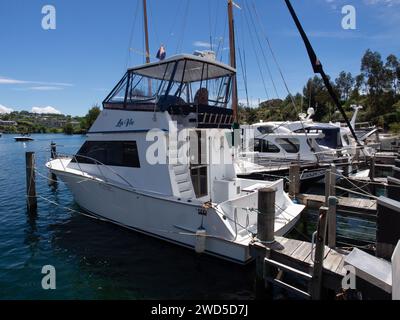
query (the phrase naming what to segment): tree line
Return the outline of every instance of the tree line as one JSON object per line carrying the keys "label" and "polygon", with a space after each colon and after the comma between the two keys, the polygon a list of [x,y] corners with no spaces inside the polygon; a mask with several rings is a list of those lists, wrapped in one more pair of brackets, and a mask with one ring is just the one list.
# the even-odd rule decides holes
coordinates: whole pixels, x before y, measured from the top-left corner
{"label": "tree line", "polygon": [[[392,53],[384,60],[379,52],[374,52],[368,49],[361,59],[360,73],[353,76],[350,72],[342,71],[335,80],[330,80],[349,118],[351,117],[353,111],[350,105],[360,105],[364,107],[356,121],[361,122],[370,122],[392,132],[400,132],[400,60]],[[317,76],[309,79],[301,92],[293,96],[287,96],[284,100],[278,99],[263,101],[257,108],[240,105],[240,122],[251,124],[261,120],[268,121],[294,121],[299,119],[298,114],[306,112],[311,106],[315,111],[314,120],[323,122],[336,121],[344,121],[337,111],[321,78]]]}

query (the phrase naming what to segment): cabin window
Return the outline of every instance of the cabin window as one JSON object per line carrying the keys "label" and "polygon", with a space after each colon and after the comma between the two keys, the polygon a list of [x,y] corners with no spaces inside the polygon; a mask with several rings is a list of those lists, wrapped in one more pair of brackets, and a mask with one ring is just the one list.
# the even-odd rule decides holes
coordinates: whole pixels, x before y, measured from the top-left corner
{"label": "cabin window", "polygon": [[270,134],[274,133],[274,127],[272,126],[260,126],[259,128],[258,126],[258,131],[262,134]]}
{"label": "cabin window", "polygon": [[255,139],[254,142],[254,150],[255,152],[266,153],[279,153],[280,151],[279,147],[267,140],[261,139]]}
{"label": "cabin window", "polygon": [[110,166],[115,166],[136,168],[140,168],[140,164],[139,159],[137,145],[135,141],[86,141],[77,154],[72,162],[77,162],[81,164],[102,164]]}
{"label": "cabin window", "polygon": [[277,140],[276,138],[276,143],[280,145],[287,153],[298,153],[300,149],[300,144],[298,139],[290,138],[278,138]]}
{"label": "cabin window", "polygon": [[195,194],[197,198],[205,197],[208,193],[208,176],[207,153],[207,144],[206,135],[204,131],[191,131],[189,137],[190,135],[190,169],[192,182]]}

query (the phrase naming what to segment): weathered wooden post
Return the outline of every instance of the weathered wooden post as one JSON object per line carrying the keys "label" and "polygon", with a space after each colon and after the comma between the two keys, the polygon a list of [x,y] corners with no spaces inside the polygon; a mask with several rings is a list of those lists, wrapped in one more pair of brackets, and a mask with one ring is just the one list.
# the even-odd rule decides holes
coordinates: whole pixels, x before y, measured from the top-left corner
{"label": "weathered wooden post", "polygon": [[258,205],[257,228],[257,239],[263,243],[273,243],[275,240],[274,236],[275,218],[275,206],[276,188],[263,188],[258,191]]}
{"label": "weathered wooden post", "polygon": [[271,294],[272,287],[265,280],[264,267],[265,269],[265,259],[268,253],[267,247],[263,243],[255,242],[250,245],[252,257],[255,259],[256,269],[254,288],[256,299],[264,299]]}
{"label": "weathered wooden post", "polygon": [[324,207],[320,207],[319,218],[317,229],[317,233],[315,243],[315,253],[313,271],[313,276],[311,284],[311,296],[313,300],[319,300],[321,297],[322,285],[323,267],[323,263],[325,255],[325,242],[327,227],[327,218],[328,208]]}
{"label": "weathered wooden post", "polygon": [[35,180],[35,156],[34,152],[26,152],[26,188],[27,204],[27,208],[29,213],[35,213],[37,209],[36,185]]}
{"label": "weathered wooden post", "polygon": [[[50,172],[48,181],[48,185],[51,186],[56,187],[57,185],[57,177],[54,173]],[[56,143],[52,142],[51,141],[50,150],[51,154],[51,158],[52,160],[57,159],[57,148]]]}
{"label": "weathered wooden post", "polygon": [[349,175],[349,171],[350,163],[347,163],[343,168],[343,175],[344,177],[348,177]]}
{"label": "weathered wooden post", "polygon": [[336,197],[330,196],[328,202],[329,207],[328,208],[328,244],[329,248],[336,248],[336,241],[337,221],[337,208],[338,200]]}
{"label": "weathered wooden post", "polygon": [[330,196],[335,196],[336,194],[336,169],[335,165],[331,165],[330,167],[331,168],[326,171],[325,178],[325,204],[326,208],[329,204],[328,202]]}
{"label": "weathered wooden post", "polygon": [[256,270],[255,291],[257,299],[265,298],[267,294],[271,294],[271,287],[265,283],[264,277],[265,267],[264,260],[269,252],[266,246],[275,242],[274,234],[275,220],[275,206],[276,188],[265,188],[258,191],[258,205],[257,228],[257,239],[260,243],[253,243],[252,248],[256,262]]}
{"label": "weathered wooden post", "polygon": [[298,164],[291,164],[289,168],[289,196],[293,199],[295,199],[298,194],[300,193],[300,165]]}
{"label": "weathered wooden post", "polygon": [[51,143],[50,147],[51,153],[51,159],[56,159],[57,157],[57,148],[56,143],[52,142]]}
{"label": "weathered wooden post", "polygon": [[375,158],[373,155],[370,159],[370,177],[371,181],[375,181],[373,180],[377,177],[376,176]]}

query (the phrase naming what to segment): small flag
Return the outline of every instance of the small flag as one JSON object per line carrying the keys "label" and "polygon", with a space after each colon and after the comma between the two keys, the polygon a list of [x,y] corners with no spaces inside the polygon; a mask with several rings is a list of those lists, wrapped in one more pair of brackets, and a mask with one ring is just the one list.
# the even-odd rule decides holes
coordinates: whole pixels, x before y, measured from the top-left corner
{"label": "small flag", "polygon": [[161,60],[161,61],[165,59],[166,55],[166,51],[163,45],[161,45],[158,51],[156,56],[157,58],[157,59]]}

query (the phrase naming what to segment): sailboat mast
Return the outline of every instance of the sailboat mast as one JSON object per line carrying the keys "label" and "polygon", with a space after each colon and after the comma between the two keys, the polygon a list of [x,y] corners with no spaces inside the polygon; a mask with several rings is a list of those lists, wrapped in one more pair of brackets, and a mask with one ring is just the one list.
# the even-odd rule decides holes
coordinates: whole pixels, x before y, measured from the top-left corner
{"label": "sailboat mast", "polygon": [[145,42],[146,63],[150,63],[150,59],[149,40],[148,26],[147,7],[147,0],[143,0],[143,6],[144,24]]}
{"label": "sailboat mast", "polygon": [[[146,63],[149,64],[150,62],[150,58],[149,39],[148,25],[147,6],[147,0],[143,0],[143,12],[144,18],[143,16],[144,25],[145,41],[145,45]],[[152,84],[150,78],[148,81],[148,88],[149,94],[148,92],[149,97],[152,96]]]}
{"label": "sailboat mast", "polygon": [[[228,8],[229,30],[230,53],[230,66],[236,69],[236,58],[235,35],[235,31],[233,9],[233,0],[228,0]],[[232,104],[234,123],[237,124],[238,122],[238,98],[237,79],[236,74],[233,78],[232,87]]]}

